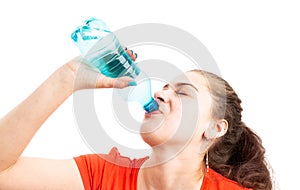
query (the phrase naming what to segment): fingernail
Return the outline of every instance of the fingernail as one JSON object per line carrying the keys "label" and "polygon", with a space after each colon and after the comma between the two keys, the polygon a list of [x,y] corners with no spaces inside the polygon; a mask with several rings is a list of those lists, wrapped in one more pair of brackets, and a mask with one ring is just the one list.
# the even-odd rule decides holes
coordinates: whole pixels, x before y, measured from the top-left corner
{"label": "fingernail", "polygon": [[138,54],[136,53],[135,52],[135,57],[138,58]]}
{"label": "fingernail", "polygon": [[133,54],[133,50],[129,50],[131,51],[131,54]]}
{"label": "fingernail", "polygon": [[124,51],[127,51],[127,47],[123,48],[126,50]]}
{"label": "fingernail", "polygon": [[134,81],[130,81],[129,83],[128,81],[128,86],[136,86],[138,84]]}

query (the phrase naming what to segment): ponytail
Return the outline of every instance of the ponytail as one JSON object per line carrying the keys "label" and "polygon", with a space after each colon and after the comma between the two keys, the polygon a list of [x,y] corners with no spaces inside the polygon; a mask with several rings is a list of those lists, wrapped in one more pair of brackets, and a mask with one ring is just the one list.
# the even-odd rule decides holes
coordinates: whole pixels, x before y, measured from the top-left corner
{"label": "ponytail", "polygon": [[[237,127],[239,132],[233,132],[233,130],[229,130],[223,137],[210,148],[209,153],[209,166],[216,171],[226,177],[237,182],[241,185],[248,188],[252,188],[255,190],[272,190],[272,184],[269,171],[266,163],[264,155],[265,155],[265,150],[263,146],[260,137],[257,135],[249,128],[243,123],[241,123],[241,126]],[[240,138],[233,138],[238,137]]]}

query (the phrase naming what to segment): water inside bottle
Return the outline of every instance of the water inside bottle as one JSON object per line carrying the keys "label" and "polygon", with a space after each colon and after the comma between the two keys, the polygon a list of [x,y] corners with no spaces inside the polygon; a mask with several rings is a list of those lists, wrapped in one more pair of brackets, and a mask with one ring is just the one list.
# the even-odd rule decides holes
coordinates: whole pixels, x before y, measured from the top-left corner
{"label": "water inside bottle", "polygon": [[114,34],[108,31],[104,31],[87,26],[83,26],[72,33],[72,38],[75,43],[80,49],[84,56],[84,59],[91,65],[95,67],[103,74],[110,77],[115,78],[123,76],[128,76],[133,78],[139,75],[140,70],[139,69],[131,58],[124,50],[120,43]]}

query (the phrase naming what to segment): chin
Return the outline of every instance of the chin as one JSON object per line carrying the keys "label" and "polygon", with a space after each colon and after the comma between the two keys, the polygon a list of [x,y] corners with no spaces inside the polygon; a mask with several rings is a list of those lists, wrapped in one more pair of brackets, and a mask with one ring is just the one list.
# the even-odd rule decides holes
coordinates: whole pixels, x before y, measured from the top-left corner
{"label": "chin", "polygon": [[153,117],[149,118],[145,118],[142,123],[140,129],[140,133],[152,133],[158,130],[163,126],[164,118],[165,117]]}
{"label": "chin", "polygon": [[[140,134],[145,143],[152,147],[156,146],[160,146],[164,144],[174,140],[173,138],[177,128],[175,127],[174,128],[169,125],[167,125],[164,123],[158,123],[158,125],[155,125],[153,121],[145,121],[142,125],[140,130]],[[177,126],[175,124],[171,126]]]}
{"label": "chin", "polygon": [[156,118],[154,119],[146,119],[142,122],[140,130],[140,134],[145,143],[152,147],[155,146],[157,146],[163,143],[163,138],[160,134],[163,129],[162,128],[164,127],[163,123],[164,119],[162,118],[160,119]]}
{"label": "chin", "polygon": [[163,143],[161,139],[158,138],[155,134],[151,133],[142,133],[141,136],[144,142],[148,144],[151,148],[152,147],[158,146]]}

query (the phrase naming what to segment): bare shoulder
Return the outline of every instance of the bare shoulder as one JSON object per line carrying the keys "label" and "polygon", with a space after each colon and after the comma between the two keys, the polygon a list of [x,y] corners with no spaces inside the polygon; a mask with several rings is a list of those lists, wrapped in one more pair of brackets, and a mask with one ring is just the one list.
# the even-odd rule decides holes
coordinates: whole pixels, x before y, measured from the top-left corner
{"label": "bare shoulder", "polygon": [[25,190],[40,189],[45,189],[58,190],[63,189],[82,190],[84,189],[82,181],[76,164],[74,159],[59,160],[39,158],[21,157],[12,167],[0,173],[0,189],[7,189],[5,190],[14,189],[21,189]]}

